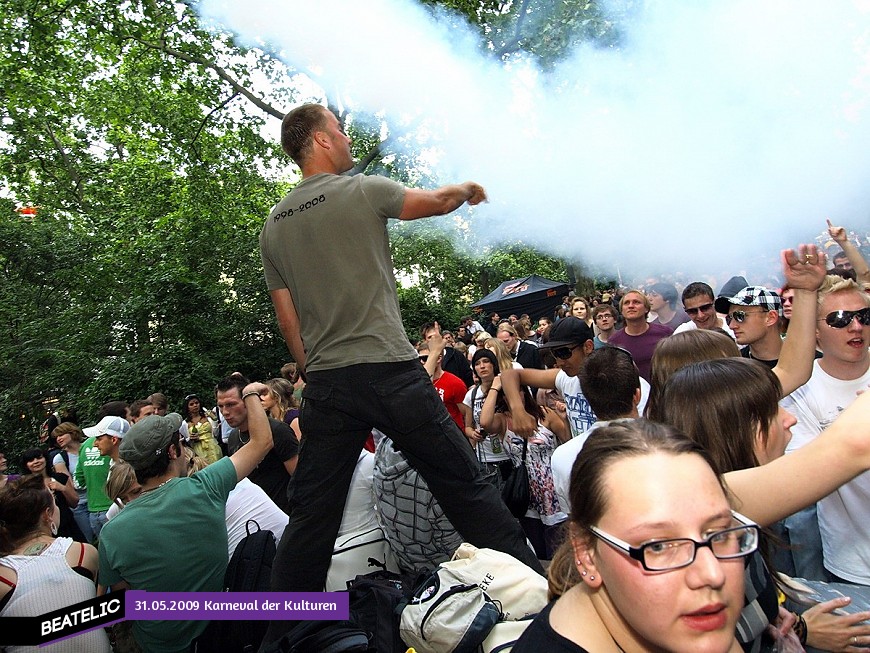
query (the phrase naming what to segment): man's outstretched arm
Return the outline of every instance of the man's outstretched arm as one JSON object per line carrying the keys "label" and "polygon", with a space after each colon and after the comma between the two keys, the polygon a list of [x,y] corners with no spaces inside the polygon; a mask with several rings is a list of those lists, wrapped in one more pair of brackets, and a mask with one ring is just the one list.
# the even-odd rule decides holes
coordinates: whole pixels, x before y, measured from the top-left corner
{"label": "man's outstretched arm", "polygon": [[445,215],[455,210],[467,202],[470,206],[477,205],[487,199],[486,193],[483,187],[474,182],[469,181],[461,184],[443,186],[435,190],[411,189],[406,190],[402,211],[398,217],[402,220],[413,220],[433,216]]}

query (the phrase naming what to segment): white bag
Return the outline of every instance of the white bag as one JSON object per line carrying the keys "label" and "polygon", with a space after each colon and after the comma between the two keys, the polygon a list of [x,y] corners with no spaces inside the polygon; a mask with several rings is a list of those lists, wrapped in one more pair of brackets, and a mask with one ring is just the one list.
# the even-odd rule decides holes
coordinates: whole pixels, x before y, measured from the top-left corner
{"label": "white bag", "polygon": [[500,605],[504,620],[515,621],[538,613],[546,607],[548,587],[546,579],[521,562],[506,553],[486,548],[479,549],[468,543],[463,543],[456,551],[451,561],[442,564],[443,567],[448,567],[465,583],[473,583],[478,585],[495,601]]}
{"label": "white bag", "polygon": [[500,613],[498,608],[476,583],[467,583],[443,563],[415,592],[411,600],[402,610],[399,629],[402,640],[419,653],[476,653],[486,637],[499,619]]}
{"label": "white bag", "polygon": [[325,591],[329,592],[348,590],[348,582],[360,575],[365,575],[381,569],[398,573],[399,569],[392,551],[379,526],[365,531],[351,533],[340,537],[336,540],[330,566],[328,570]]}

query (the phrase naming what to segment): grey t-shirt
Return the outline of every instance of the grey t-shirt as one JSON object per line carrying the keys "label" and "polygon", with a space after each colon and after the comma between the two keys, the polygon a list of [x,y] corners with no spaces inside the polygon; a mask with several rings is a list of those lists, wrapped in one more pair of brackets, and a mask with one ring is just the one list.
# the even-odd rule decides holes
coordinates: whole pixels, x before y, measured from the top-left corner
{"label": "grey t-shirt", "polygon": [[384,177],[359,175],[350,177],[327,174],[318,174],[304,179],[273,209],[260,234],[260,248],[268,290],[289,288],[299,317],[301,335],[306,352],[306,370],[311,371],[333,369],[359,363],[397,362],[415,359],[416,353],[407,338],[401,320],[387,232],[387,219],[398,217],[404,201],[405,187]]}

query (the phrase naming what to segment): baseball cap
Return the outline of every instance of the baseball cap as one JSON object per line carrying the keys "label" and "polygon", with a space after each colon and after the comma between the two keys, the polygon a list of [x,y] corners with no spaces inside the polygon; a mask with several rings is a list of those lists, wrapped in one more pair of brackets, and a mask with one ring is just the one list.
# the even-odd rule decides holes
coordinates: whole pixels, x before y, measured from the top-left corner
{"label": "baseball cap", "polygon": [[96,425],[83,429],[83,432],[86,437],[96,437],[102,435],[109,435],[122,438],[127,434],[131,427],[129,423],[126,419],[115,416],[105,416]]}
{"label": "baseball cap", "polygon": [[540,345],[541,348],[553,348],[578,344],[584,344],[585,342],[594,338],[594,331],[582,320],[571,315],[560,320],[550,327],[549,338],[547,342]]}
{"label": "baseball cap", "polygon": [[737,292],[732,296],[720,296],[715,301],[715,308],[718,313],[728,313],[730,305],[743,306],[758,306],[763,308],[768,311],[772,310],[777,311],[778,315],[782,317],[782,304],[780,296],[774,291],[758,286],[746,286]]}
{"label": "baseball cap", "polygon": [[119,453],[121,458],[135,469],[143,469],[149,467],[166,449],[171,440],[174,433],[178,432],[183,421],[181,415],[174,413],[170,413],[165,416],[155,414],[147,416],[132,426],[120,446]]}

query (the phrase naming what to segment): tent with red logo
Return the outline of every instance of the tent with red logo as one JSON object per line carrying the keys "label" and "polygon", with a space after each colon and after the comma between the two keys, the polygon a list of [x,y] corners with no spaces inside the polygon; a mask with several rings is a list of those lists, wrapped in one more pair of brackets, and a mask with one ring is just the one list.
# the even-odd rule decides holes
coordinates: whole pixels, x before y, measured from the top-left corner
{"label": "tent with red logo", "polygon": [[473,309],[479,309],[488,314],[495,312],[504,317],[513,314],[519,316],[525,313],[529,315],[534,323],[539,317],[546,316],[552,318],[557,308],[562,303],[562,297],[568,294],[569,288],[567,283],[553,281],[537,275],[531,275],[523,278],[510,280],[503,283],[496,289],[485,297],[471,305]]}

